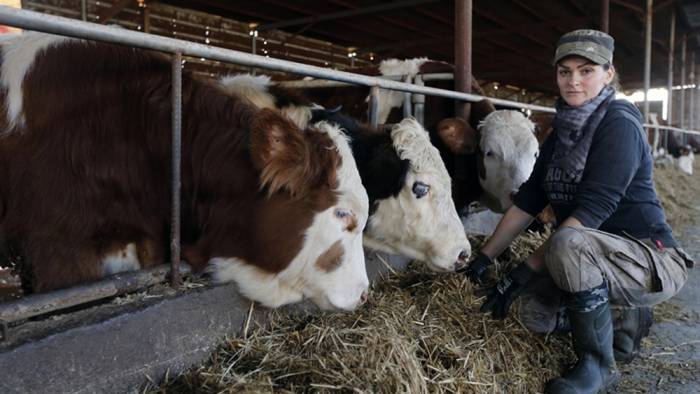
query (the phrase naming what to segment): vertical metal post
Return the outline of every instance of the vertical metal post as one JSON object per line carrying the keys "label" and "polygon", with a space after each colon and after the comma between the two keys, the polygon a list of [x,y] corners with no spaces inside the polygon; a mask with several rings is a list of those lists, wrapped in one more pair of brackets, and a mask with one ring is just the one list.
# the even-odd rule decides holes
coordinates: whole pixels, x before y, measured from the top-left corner
{"label": "vertical metal post", "polygon": [[646,0],[645,33],[645,50],[644,73],[644,121],[649,123],[649,105],[648,94],[650,87],[651,52],[652,27],[653,5],[653,0]]}
{"label": "vertical metal post", "polygon": [[[256,32],[251,34],[251,54],[255,55],[256,54],[257,46],[257,30]],[[250,69],[251,74],[255,75],[256,73],[256,69],[255,67],[251,67],[251,71]]]}
{"label": "vertical metal post", "polygon": [[151,6],[147,5],[143,8],[143,30],[146,34],[151,32],[151,22],[150,11],[150,7]]}
{"label": "vertical metal post", "polygon": [[[455,0],[455,46],[454,50],[455,56],[455,66],[454,70],[455,90],[461,92],[471,93],[472,61],[471,51],[472,27],[472,0]],[[458,101],[455,105],[455,114],[469,122],[470,105],[468,102]]]}
{"label": "vertical metal post", "polygon": [[182,104],[182,52],[175,52],[172,61],[172,112],[171,116],[172,124],[172,195],[171,240],[170,248],[171,254],[171,263],[170,282],[172,287],[176,288],[180,286],[181,282],[181,278],[179,270],[180,257],[181,189],[181,160]]}
{"label": "vertical metal post", "polygon": [[[414,113],[414,117],[420,124],[424,126],[424,111],[425,95],[421,94],[413,94],[412,97]],[[423,77],[420,74],[415,77],[414,81],[414,85],[420,86],[424,86]]]}
{"label": "vertical metal post", "polygon": [[369,112],[368,116],[369,122],[373,127],[378,127],[378,99],[379,87],[373,86],[370,90],[370,97],[368,110]]}
{"label": "vertical metal post", "polygon": [[680,100],[680,104],[679,111],[680,109],[679,120],[679,127],[684,129],[685,125],[685,96],[686,74],[686,56],[687,36],[685,33],[682,38],[681,47],[681,79]]}
{"label": "vertical metal post", "polygon": [[691,127],[694,131],[700,129],[700,114],[697,107],[700,107],[698,99],[698,83],[699,79],[697,74],[698,70],[698,66],[695,62],[693,66],[694,68],[694,73],[695,77],[694,80],[695,86],[693,90],[694,101],[695,105],[692,110],[693,116],[695,121],[693,126]]}
{"label": "vertical metal post", "polygon": [[81,4],[80,2],[81,8],[81,18],[83,21],[87,21],[87,0],[81,0]]}
{"label": "vertical metal post", "polygon": [[[669,46],[668,69],[667,96],[667,124],[671,127],[673,124],[673,93],[672,95],[673,81],[674,56],[675,46],[675,34],[676,12],[674,7],[671,12]],[[664,148],[667,153],[668,150],[668,136],[670,132],[669,130],[664,130]]]}
{"label": "vertical metal post", "polygon": [[[403,107],[403,118],[406,118],[411,116],[413,111],[412,110],[412,102],[411,104],[412,93],[408,92],[404,92]],[[411,75],[406,75],[404,78],[404,82],[409,84],[413,82],[412,81]]]}
{"label": "vertical metal post", "polygon": [[601,3],[601,11],[600,30],[606,33],[609,33],[609,0],[602,0]]}
{"label": "vertical metal post", "polygon": [[[688,129],[694,129],[695,123],[695,85],[696,81],[695,70],[695,52],[691,52],[690,57],[689,83],[692,87],[689,92],[689,116]],[[684,132],[685,138],[684,139],[684,143],[687,143],[688,136]]]}

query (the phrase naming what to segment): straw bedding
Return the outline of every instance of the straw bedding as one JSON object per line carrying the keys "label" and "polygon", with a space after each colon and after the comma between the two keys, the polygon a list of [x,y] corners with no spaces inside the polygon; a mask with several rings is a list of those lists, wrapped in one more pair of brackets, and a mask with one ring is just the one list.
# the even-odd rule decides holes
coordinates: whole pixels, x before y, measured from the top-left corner
{"label": "straw bedding", "polygon": [[[462,275],[430,273],[419,264],[414,264],[407,271],[389,273],[372,288],[368,303],[357,311],[349,314],[329,313],[289,316],[277,311],[269,312],[272,318],[269,326],[256,328],[240,338],[229,338],[205,365],[189,371],[159,388],[158,392],[237,392],[242,391],[265,392],[303,391],[324,392],[406,392],[531,393],[540,390],[545,381],[558,375],[564,365],[573,360],[567,337],[545,337],[528,332],[515,318],[495,322],[478,311],[481,301],[473,296],[473,288]],[[530,234],[520,238],[513,249],[511,261],[516,261],[534,249],[545,238],[538,234]],[[473,239],[473,245],[477,245],[483,240]]]}
{"label": "straw bedding", "polygon": [[[543,336],[530,333],[517,319],[517,302],[509,318],[503,321],[495,321],[479,312],[480,300],[473,296],[473,287],[462,275],[430,273],[418,263],[413,263],[406,272],[390,272],[372,287],[368,303],[353,313],[324,313],[313,315],[289,315],[282,311],[268,311],[271,318],[269,325],[246,330],[241,337],[227,339],[204,365],[194,368],[156,388],[150,387],[145,390],[165,393],[180,392],[356,392],[391,393],[400,392],[423,393],[528,393],[541,392],[544,382],[556,376],[575,359],[567,336]],[[700,186],[674,168],[656,168],[656,185],[670,221],[676,228],[690,223],[696,209],[692,204]],[[523,259],[545,240],[550,233],[549,228],[544,234],[530,233],[517,238],[509,253],[500,258],[494,277]],[[683,312],[665,304],[657,308],[657,318],[676,318]],[[484,242],[484,237],[470,239],[475,250]],[[646,368],[661,368],[657,363],[647,363]]]}

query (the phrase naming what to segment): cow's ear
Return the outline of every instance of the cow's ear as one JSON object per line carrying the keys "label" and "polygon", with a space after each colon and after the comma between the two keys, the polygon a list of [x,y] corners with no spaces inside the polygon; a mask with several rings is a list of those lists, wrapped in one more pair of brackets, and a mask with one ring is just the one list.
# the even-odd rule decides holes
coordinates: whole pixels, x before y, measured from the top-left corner
{"label": "cow's ear", "polygon": [[250,145],[251,159],[255,168],[260,171],[260,187],[266,187],[269,195],[284,189],[294,195],[300,193],[308,181],[304,179],[310,157],[304,138],[304,133],[300,130],[289,120],[276,111],[269,109],[263,109],[256,114],[251,126]]}
{"label": "cow's ear", "polygon": [[487,99],[482,100],[471,104],[469,122],[472,128],[476,130],[481,121],[485,120],[485,117],[496,110],[495,107],[491,101]]}
{"label": "cow's ear", "polygon": [[478,142],[478,132],[472,127],[462,118],[449,118],[441,121],[438,125],[438,134],[443,143],[447,146],[450,151],[456,154],[471,154],[476,151]]}

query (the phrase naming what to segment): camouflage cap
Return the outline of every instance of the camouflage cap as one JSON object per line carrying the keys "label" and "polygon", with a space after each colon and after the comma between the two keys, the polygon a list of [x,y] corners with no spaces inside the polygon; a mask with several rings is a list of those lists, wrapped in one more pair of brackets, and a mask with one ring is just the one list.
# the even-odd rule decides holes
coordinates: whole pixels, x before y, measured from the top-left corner
{"label": "camouflage cap", "polygon": [[565,34],[559,39],[553,62],[555,64],[565,57],[574,55],[583,57],[597,64],[612,64],[614,48],[614,39],[609,35],[603,32],[595,30],[582,29],[573,31]]}

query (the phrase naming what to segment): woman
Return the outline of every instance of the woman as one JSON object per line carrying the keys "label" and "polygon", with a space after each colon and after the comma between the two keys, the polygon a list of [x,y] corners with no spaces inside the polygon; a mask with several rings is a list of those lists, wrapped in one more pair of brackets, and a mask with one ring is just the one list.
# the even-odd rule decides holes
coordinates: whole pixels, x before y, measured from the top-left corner
{"label": "woman", "polygon": [[562,36],[558,42],[554,60],[560,96],[556,104],[557,112],[554,122],[554,131],[543,145],[531,176],[514,197],[514,205],[506,212],[491,237],[468,267],[466,274],[472,282],[480,283],[488,266],[531,222],[536,214],[550,203],[560,224],[549,240],[501,279],[495,286],[478,290],[477,295],[486,296],[482,309],[501,319],[505,317],[512,302],[527,289],[533,301],[522,304],[523,315],[532,312],[531,327],[541,332],[544,321],[550,332],[564,326],[556,321],[558,305],[552,306],[552,292],[546,290],[548,282],[565,305],[578,363],[562,376],[547,383],[545,391],[549,393],[593,393],[616,384],[618,377],[613,351],[613,324],[609,304],[631,308],[622,321],[619,338],[622,347],[636,347],[652,320],[640,308],[658,303],[675,295],[684,284],[692,262],[677,245],[656,194],[652,178],[652,157],[645,136],[639,111],[631,103],[614,99],[615,70],[612,64],[614,41],[610,35],[594,30],[576,30]]}

